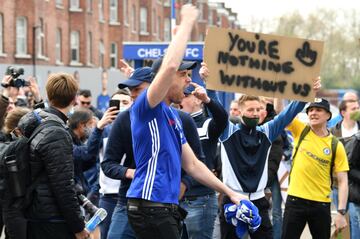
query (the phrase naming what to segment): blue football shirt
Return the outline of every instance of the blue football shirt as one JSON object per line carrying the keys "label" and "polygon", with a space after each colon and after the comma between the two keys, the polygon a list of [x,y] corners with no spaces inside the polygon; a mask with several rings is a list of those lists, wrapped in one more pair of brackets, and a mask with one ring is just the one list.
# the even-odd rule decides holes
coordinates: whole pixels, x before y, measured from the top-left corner
{"label": "blue football shirt", "polygon": [[130,113],[132,135],[134,156],[136,167],[135,175],[127,194],[127,198],[139,198],[156,202],[178,204],[178,197],[180,189],[181,175],[181,162],[182,144],[187,143],[183,132],[182,125],[177,112],[173,109],[162,102],[153,108],[150,107],[147,98],[147,89],[137,98],[134,104],[131,108]]}

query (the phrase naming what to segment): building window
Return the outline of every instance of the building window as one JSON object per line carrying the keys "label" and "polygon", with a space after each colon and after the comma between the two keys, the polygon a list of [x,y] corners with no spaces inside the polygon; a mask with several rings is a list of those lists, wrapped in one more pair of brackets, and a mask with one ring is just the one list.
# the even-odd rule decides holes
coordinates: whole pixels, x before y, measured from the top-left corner
{"label": "building window", "polygon": [[153,35],[157,35],[157,31],[155,30],[157,30],[156,25],[156,11],[154,8],[152,11],[152,31]]}
{"label": "building window", "polygon": [[104,20],[103,7],[104,3],[103,5],[103,0],[97,0],[99,1],[98,5],[99,13],[99,21],[103,22]]}
{"label": "building window", "polygon": [[25,17],[18,17],[16,23],[16,54],[21,55],[26,55],[27,53],[27,21]]}
{"label": "building window", "polygon": [[118,1],[116,0],[110,0],[110,22],[118,22]]}
{"label": "building window", "polygon": [[143,7],[141,7],[140,10],[140,33],[147,33],[147,8]]}
{"label": "building window", "polygon": [[92,12],[93,8],[92,6],[93,2],[92,0],[87,0],[87,12],[90,13]]}
{"label": "building window", "polygon": [[3,16],[4,15],[0,14],[0,54],[4,53],[3,42],[4,44],[3,35]]}
{"label": "building window", "polygon": [[202,3],[198,3],[199,13],[199,20],[204,20],[204,4]]}
{"label": "building window", "polygon": [[87,44],[87,62],[89,65],[92,64],[92,51],[93,47],[92,44],[93,46],[92,39],[92,33],[90,32],[88,33]]}
{"label": "building window", "polygon": [[157,26],[158,38],[159,40],[161,36],[160,32],[161,26],[161,21],[160,16],[157,16]]}
{"label": "building window", "polygon": [[62,47],[62,41],[61,30],[59,27],[56,32],[56,42],[55,46],[56,50],[56,62],[62,62],[62,53],[61,55],[62,50],[61,45]]}
{"label": "building window", "polygon": [[135,5],[132,5],[132,23],[131,21],[132,27],[132,31],[135,32],[136,32],[136,28],[137,30],[136,25],[136,9]]}
{"label": "building window", "polygon": [[171,39],[171,22],[170,18],[165,18],[164,21],[164,41],[170,41]]}
{"label": "building window", "polygon": [[210,10],[209,8],[208,15],[208,25],[211,25],[209,26],[213,25],[213,10]]}
{"label": "building window", "polygon": [[70,9],[79,9],[80,7],[79,0],[70,0]]}
{"label": "building window", "polygon": [[102,40],[101,39],[99,46],[99,66],[103,68],[104,68],[104,63],[105,49],[104,45]]}
{"label": "building window", "polygon": [[72,31],[71,34],[71,61],[74,62],[79,62],[79,43],[80,41],[79,36],[79,32],[75,31]]}
{"label": "building window", "polygon": [[164,0],[164,1],[163,5],[167,7],[171,6],[171,5],[170,1],[172,0]]}
{"label": "building window", "polygon": [[36,50],[37,54],[37,57],[43,57],[44,55],[44,45],[45,41],[44,26],[44,22],[42,18],[40,18],[40,26],[36,28],[36,32],[37,46]]}
{"label": "building window", "polygon": [[56,0],[56,6],[58,6],[62,7],[63,5],[63,1],[61,0]]}
{"label": "building window", "polygon": [[199,41],[204,41],[205,38],[203,33],[200,33],[199,36],[198,40],[199,38]]}
{"label": "building window", "polygon": [[111,67],[113,68],[117,68],[117,47],[116,43],[111,43],[110,55],[110,59]]}
{"label": "building window", "polygon": [[128,13],[128,0],[123,0],[123,10],[124,24],[128,25],[129,24]]}

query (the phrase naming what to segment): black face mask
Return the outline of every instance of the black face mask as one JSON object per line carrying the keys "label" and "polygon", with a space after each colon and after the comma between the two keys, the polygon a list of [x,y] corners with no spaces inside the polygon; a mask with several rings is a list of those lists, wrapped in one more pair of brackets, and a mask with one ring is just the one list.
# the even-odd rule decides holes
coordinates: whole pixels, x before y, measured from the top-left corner
{"label": "black face mask", "polygon": [[257,118],[251,118],[244,116],[242,116],[243,123],[248,127],[250,128],[254,128],[258,125],[259,121],[259,120],[258,116]]}

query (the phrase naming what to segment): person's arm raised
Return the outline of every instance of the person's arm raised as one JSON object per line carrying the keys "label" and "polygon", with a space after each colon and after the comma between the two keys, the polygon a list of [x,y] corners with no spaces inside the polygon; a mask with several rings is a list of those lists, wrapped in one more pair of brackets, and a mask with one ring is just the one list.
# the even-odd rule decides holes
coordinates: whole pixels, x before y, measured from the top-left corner
{"label": "person's arm raised", "polygon": [[190,4],[187,4],[182,7],[181,12],[181,22],[177,30],[176,34],[170,43],[162,62],[162,64],[147,92],[147,97],[150,107],[154,108],[156,106],[162,101],[163,101],[171,85],[175,75],[181,63],[186,49],[187,43],[190,37],[192,29],[198,17],[198,11],[195,7]]}

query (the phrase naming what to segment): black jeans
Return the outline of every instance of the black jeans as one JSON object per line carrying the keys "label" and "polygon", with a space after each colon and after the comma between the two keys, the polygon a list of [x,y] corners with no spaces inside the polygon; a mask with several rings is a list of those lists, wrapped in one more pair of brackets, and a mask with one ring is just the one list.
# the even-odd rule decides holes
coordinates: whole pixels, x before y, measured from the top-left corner
{"label": "black jeans", "polygon": [[296,239],[300,237],[307,222],[309,227],[312,237],[318,239],[329,239],[331,231],[331,220],[330,203],[313,201],[300,198],[288,195],[286,203],[283,222],[282,233],[282,239]]}
{"label": "black jeans", "polygon": [[163,207],[155,206],[157,207],[145,206],[133,206],[128,202],[127,210],[129,222],[136,235],[137,238],[142,239],[180,239],[182,228],[182,217],[179,212],[177,207]]}
{"label": "black jeans", "polygon": [[[251,238],[254,239],[273,239],[273,231],[272,226],[269,215],[269,211],[268,211],[270,206],[268,200],[264,197],[259,199],[252,201],[257,208],[259,209],[259,213],[262,219],[260,227],[253,233],[249,233]],[[231,203],[232,203],[228,196],[224,196],[223,201],[221,207],[220,216],[220,221],[221,239],[239,239],[236,235],[235,228],[236,227],[232,225],[227,223],[224,216],[224,204]]]}
{"label": "black jeans", "polygon": [[60,223],[40,222],[30,222],[29,221],[27,230],[28,232],[28,239],[75,239],[75,234],[70,231],[66,223]]}

